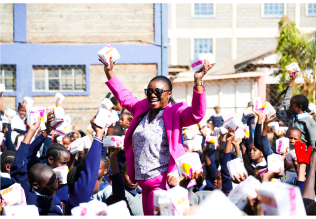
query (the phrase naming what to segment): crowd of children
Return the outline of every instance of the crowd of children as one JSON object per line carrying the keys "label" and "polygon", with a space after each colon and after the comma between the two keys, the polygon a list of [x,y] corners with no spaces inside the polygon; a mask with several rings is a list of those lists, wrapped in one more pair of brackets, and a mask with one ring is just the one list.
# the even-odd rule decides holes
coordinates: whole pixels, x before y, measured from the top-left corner
{"label": "crowd of children", "polygon": [[[44,108],[42,112],[34,113],[33,100],[26,96],[15,111],[10,109],[3,110],[2,93],[0,97],[1,125],[1,202],[0,209],[1,215],[63,215],[86,216],[106,215],[110,216],[149,215],[151,210],[144,210],[144,192],[154,196],[154,215],[204,215],[208,212],[217,215],[292,215],[299,216],[316,214],[315,192],[316,150],[316,124],[313,118],[315,108],[304,95],[291,96],[296,76],[293,75],[284,93],[283,104],[286,117],[280,117],[269,103],[256,105],[255,100],[248,103],[248,107],[240,118],[232,117],[224,121],[218,106],[214,107],[215,115],[209,118],[205,124],[198,123],[199,133],[192,135],[190,127],[184,127],[179,141],[187,152],[174,160],[179,169],[166,175],[168,185],[154,191],[147,191],[146,180],[135,180],[135,171],[131,173],[126,157],[123,141],[135,115],[135,109],[125,104],[130,111],[121,106],[122,101],[113,97],[104,99],[96,115],[91,115],[91,121],[86,133],[76,126],[71,124],[71,118],[64,114],[62,107],[63,95],[56,94],[56,106]],[[158,114],[153,123],[146,123],[147,116],[138,117],[141,126],[137,126],[136,133],[145,133],[146,129],[155,129],[163,114]],[[289,125],[281,130],[280,123]],[[150,95],[156,95],[157,91],[153,90]],[[267,137],[270,132],[274,137]],[[136,139],[143,139],[140,135]],[[142,144],[141,140],[135,143]]]}

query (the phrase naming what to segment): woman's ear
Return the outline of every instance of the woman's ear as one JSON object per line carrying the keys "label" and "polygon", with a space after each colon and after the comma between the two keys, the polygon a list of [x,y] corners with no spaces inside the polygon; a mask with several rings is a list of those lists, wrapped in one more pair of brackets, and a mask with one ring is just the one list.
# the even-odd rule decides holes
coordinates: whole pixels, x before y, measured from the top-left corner
{"label": "woman's ear", "polygon": [[54,157],[50,156],[47,158],[48,164],[50,164],[50,166],[53,162],[53,158]]}

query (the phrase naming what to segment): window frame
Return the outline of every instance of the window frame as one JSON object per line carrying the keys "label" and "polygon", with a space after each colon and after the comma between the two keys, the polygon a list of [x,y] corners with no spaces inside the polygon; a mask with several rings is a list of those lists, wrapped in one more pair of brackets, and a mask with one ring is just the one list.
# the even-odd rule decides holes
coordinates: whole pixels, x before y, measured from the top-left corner
{"label": "window frame", "polygon": [[315,17],[316,15],[316,9],[314,14],[309,14],[308,11],[308,4],[313,4],[311,5],[315,4],[316,6],[316,3],[306,3],[306,16],[311,17]]}
{"label": "window frame", "polygon": [[213,4],[213,15],[195,15],[195,11],[194,8],[195,4],[202,4],[200,3],[191,3],[191,16],[194,18],[215,18],[216,16],[216,3],[207,3],[209,4]]}
{"label": "window frame", "polygon": [[[17,77],[16,70],[16,65],[11,65],[1,64],[1,66],[13,66],[14,68],[14,72],[15,72],[14,74],[15,78],[13,76],[13,80],[15,79],[15,81],[14,90],[6,88],[8,87],[6,85],[5,87],[5,92],[15,92],[16,90],[16,81],[17,83],[16,75]],[[2,68],[1,73],[2,80],[0,82],[1,84],[5,84],[5,78],[8,78],[6,77],[5,76],[5,70],[6,69]]]}
{"label": "window frame", "polygon": [[[264,18],[280,18],[285,15],[287,14],[287,4],[285,3],[261,3],[261,17]],[[265,4],[283,4],[283,14],[281,15],[275,15],[277,14],[271,15],[265,15],[265,11],[264,8]]]}
{"label": "window frame", "polygon": [[[86,66],[84,65],[38,65],[33,65],[32,74],[32,92],[38,93],[42,92],[46,93],[57,92],[74,92],[79,93],[86,92],[87,90],[87,81]],[[41,67],[45,68],[45,90],[37,90],[35,87],[35,79],[36,79],[35,75],[35,71],[34,67]],[[72,90],[69,90],[61,89],[62,87],[62,79],[69,79],[66,77],[62,77],[61,71],[63,67],[70,67],[72,72]],[[75,68],[78,66],[80,66],[82,69],[85,76],[85,89],[83,90],[75,90]],[[49,80],[51,79],[58,79],[59,81],[59,90],[49,90]],[[48,72],[50,67],[54,67],[58,68],[58,77],[49,77],[49,73]]]}
{"label": "window frame", "polygon": [[215,46],[214,46],[216,42],[216,39],[214,38],[205,38],[201,37],[203,38],[191,38],[192,45],[191,49],[192,47],[191,59],[194,59],[195,57],[195,40],[198,39],[207,39],[211,40],[211,52],[216,59],[215,54]]}

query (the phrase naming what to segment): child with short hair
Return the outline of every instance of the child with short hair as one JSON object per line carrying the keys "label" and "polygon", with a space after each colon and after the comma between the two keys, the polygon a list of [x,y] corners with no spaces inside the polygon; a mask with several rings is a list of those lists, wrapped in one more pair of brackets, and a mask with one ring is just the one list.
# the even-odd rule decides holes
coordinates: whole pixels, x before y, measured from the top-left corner
{"label": "child with short hair", "polygon": [[12,180],[10,176],[10,168],[12,164],[13,163],[15,158],[16,152],[7,150],[1,154],[1,174],[0,172],[1,178],[1,190],[6,188],[12,185],[13,184]]}
{"label": "child with short hair", "polygon": [[224,123],[224,119],[223,118],[220,114],[220,107],[216,106],[214,107],[215,115],[211,116],[210,119],[211,119],[214,126],[215,127],[222,127]]}
{"label": "child with short hair", "polygon": [[306,143],[306,146],[311,146],[315,147],[316,137],[316,122],[309,116],[308,112],[310,111],[308,107],[309,103],[307,97],[301,94],[292,96],[291,99],[292,90],[295,83],[296,75],[295,76],[291,76],[289,84],[285,91],[285,94],[283,102],[284,107],[287,113],[289,120],[289,128],[293,127],[297,127],[301,132],[301,137],[302,141]]}

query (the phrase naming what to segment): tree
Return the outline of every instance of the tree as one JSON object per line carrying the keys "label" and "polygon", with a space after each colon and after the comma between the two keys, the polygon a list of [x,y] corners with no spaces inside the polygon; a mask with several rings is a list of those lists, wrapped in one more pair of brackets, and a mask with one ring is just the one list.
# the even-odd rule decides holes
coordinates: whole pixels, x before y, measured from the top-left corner
{"label": "tree", "polygon": [[298,94],[302,94],[306,96],[309,100],[309,102],[315,103],[316,97],[315,91],[316,89],[316,73],[316,32],[313,34],[302,33],[296,28],[296,24],[290,20],[287,16],[283,16],[279,23],[279,27],[280,35],[278,41],[278,45],[276,51],[279,57],[278,65],[280,70],[274,74],[276,76],[281,74],[279,86],[279,92],[285,89],[289,80],[289,76],[286,70],[286,66],[294,62],[298,63],[299,67],[300,67],[302,76],[304,80],[304,84],[296,84],[293,90],[293,95]]}

